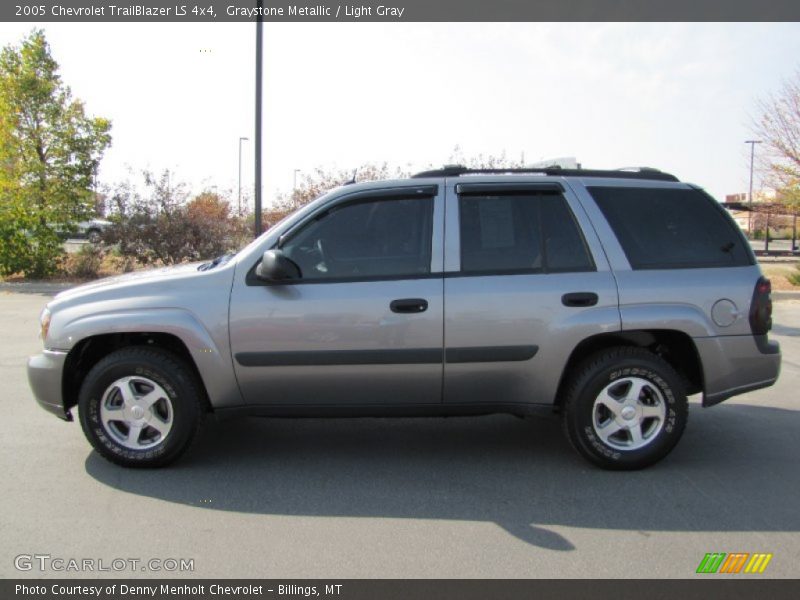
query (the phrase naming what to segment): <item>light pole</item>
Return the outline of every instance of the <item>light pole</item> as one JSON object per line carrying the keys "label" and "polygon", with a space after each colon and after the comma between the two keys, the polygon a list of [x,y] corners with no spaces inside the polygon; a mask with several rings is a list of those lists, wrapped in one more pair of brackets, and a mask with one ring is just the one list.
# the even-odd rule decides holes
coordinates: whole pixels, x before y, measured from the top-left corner
{"label": "light pole", "polygon": [[238,213],[240,217],[242,213],[241,206],[241,182],[242,160],[242,141],[249,141],[249,138],[245,137],[239,137],[239,143],[238,166]]}
{"label": "light pole", "polygon": [[[761,141],[753,140],[748,140],[744,142],[751,145],[751,153],[750,176],[748,207],[748,236],[752,238],[752,210],[753,188],[753,177],[754,155],[754,150],[755,144],[763,143]],[[768,229],[767,231],[767,238],[768,236]]]}
{"label": "light pole", "polygon": [[296,190],[297,186],[297,174],[302,170],[300,169],[294,169],[293,178],[293,191]]}
{"label": "light pole", "polygon": [[254,233],[257,238],[262,233],[262,175],[261,171],[262,133],[262,92],[263,72],[262,68],[263,58],[263,0],[257,0],[257,6],[259,10],[257,15],[256,30],[255,85],[255,147],[254,151],[255,159]]}

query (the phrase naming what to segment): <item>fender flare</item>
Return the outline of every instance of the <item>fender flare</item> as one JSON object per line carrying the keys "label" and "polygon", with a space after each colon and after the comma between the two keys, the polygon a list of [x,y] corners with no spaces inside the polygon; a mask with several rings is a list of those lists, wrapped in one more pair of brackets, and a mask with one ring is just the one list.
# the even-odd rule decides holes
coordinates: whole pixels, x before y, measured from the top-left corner
{"label": "fender flare", "polygon": [[167,307],[108,311],[81,316],[65,323],[60,327],[56,338],[51,340],[53,347],[69,351],[82,341],[95,336],[128,333],[156,333],[172,335],[180,340],[187,349],[198,371],[213,407],[236,405],[243,403],[235,377],[229,347],[220,349],[207,329],[195,315],[186,309]]}

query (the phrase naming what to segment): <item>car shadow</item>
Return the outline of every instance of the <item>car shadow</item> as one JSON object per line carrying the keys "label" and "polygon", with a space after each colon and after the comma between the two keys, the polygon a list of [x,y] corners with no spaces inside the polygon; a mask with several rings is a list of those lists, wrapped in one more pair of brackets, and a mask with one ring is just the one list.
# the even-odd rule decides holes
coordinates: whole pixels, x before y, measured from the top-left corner
{"label": "car shadow", "polygon": [[84,463],[88,474],[99,482],[125,492],[213,510],[279,515],[367,517],[491,521],[528,544],[557,551],[574,550],[563,529],[578,528],[647,531],[800,531],[800,515],[795,502],[800,492],[797,458],[800,453],[800,412],[733,403],[705,410],[693,403],[685,437],[669,457],[649,469],[635,472],[609,472],[592,467],[573,452],[563,436],[557,416],[521,420],[510,416],[416,419],[248,419],[210,424],[192,452],[172,467],[159,470],[132,470],[115,467],[92,451]]}
{"label": "car shadow", "polygon": [[800,328],[782,325],[778,323],[773,323],[771,331],[771,335],[778,335],[792,337],[796,337],[800,336]]}

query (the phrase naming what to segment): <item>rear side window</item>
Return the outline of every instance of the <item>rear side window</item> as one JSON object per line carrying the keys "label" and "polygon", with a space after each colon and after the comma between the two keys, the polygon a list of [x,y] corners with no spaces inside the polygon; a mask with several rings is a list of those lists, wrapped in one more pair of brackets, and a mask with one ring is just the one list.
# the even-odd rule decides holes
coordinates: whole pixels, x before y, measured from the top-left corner
{"label": "rear side window", "polygon": [[668,269],[743,266],[753,264],[743,236],[721,206],[704,192],[693,189],[587,187],[616,235],[633,269]]}
{"label": "rear side window", "polygon": [[461,196],[460,204],[461,269],[463,273],[488,274],[523,272],[557,272],[594,270],[594,265],[582,236],[569,208],[561,195],[549,193],[526,193],[495,195],[486,194]]}

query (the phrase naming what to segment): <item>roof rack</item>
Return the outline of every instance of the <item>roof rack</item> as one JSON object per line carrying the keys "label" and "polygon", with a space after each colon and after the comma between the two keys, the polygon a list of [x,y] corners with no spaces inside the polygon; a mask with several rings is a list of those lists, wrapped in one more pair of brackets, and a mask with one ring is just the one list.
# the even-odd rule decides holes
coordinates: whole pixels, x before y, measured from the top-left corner
{"label": "roof rack", "polygon": [[507,168],[474,169],[461,165],[446,165],[441,169],[429,170],[412,175],[412,178],[445,177],[456,177],[464,175],[483,174],[538,174],[552,176],[595,177],[630,179],[653,180],[677,182],[680,180],[676,176],[656,169],[647,167],[629,168],[613,170],[581,169],[566,169],[558,167],[536,168]]}

